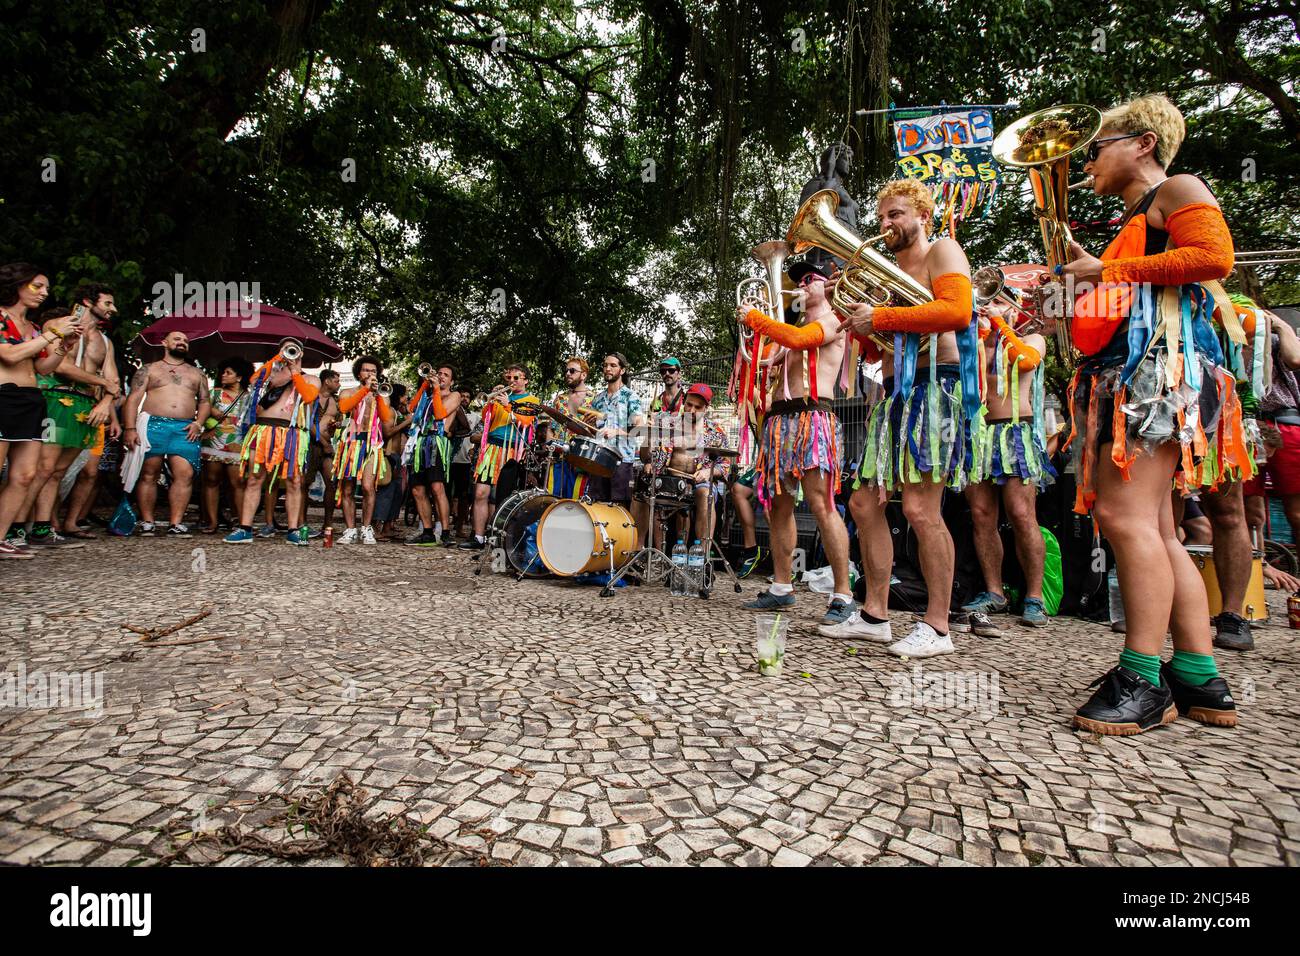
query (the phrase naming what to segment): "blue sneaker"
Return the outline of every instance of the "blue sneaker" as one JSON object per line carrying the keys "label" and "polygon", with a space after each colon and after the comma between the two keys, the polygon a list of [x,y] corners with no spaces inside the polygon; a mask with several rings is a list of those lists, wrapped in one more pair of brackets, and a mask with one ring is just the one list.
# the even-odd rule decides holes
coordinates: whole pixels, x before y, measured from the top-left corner
{"label": "blue sneaker", "polygon": [[277,532],[275,526],[270,524],[266,524],[257,531],[257,537],[264,538],[270,538],[275,536]]}
{"label": "blue sneaker", "polygon": [[1045,610],[1044,601],[1040,598],[1025,598],[1023,614],[1021,618],[1021,623],[1035,627],[1042,627],[1047,625],[1049,620]]}
{"label": "blue sneaker", "polygon": [[995,595],[986,591],[981,593],[971,601],[962,606],[962,610],[968,612],[978,612],[986,614],[1003,613],[1008,612],[1009,602],[1005,597]]}
{"label": "blue sneaker", "polygon": [[299,529],[289,531],[286,535],[286,540],[290,543],[297,546],[309,546],[310,542],[310,531],[309,527],[305,525]]}
{"label": "blue sneaker", "polygon": [[857,610],[855,604],[851,601],[847,603],[839,599],[833,599],[822,621],[822,625],[835,625],[843,623]]}
{"label": "blue sneaker", "polygon": [[753,600],[742,604],[742,608],[754,610],[765,611],[787,608],[795,605],[796,601],[793,593],[777,596],[768,591],[763,591]]}
{"label": "blue sneaker", "polygon": [[222,540],[225,543],[238,544],[251,543],[255,540],[255,536],[251,531],[240,528],[237,528]]}
{"label": "blue sneaker", "polygon": [[756,568],[761,563],[763,555],[761,548],[756,547],[752,553],[746,553],[736,573],[737,577],[742,579],[748,577]]}

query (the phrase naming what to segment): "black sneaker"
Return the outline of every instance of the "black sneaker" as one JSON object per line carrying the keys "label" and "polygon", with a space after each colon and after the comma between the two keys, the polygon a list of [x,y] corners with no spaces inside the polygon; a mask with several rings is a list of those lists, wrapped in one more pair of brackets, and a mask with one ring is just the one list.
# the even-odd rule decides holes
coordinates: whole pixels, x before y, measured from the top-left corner
{"label": "black sneaker", "polygon": [[971,632],[971,616],[970,612],[962,611],[949,613],[949,628],[950,632],[967,633]]}
{"label": "black sneaker", "polygon": [[425,529],[420,534],[409,537],[404,543],[408,546],[436,546],[439,542],[438,538],[432,531]]}
{"label": "black sneaker", "polygon": [[1108,735],[1134,735],[1174,721],[1178,714],[1169,685],[1157,687],[1127,668],[1116,666],[1089,686],[1098,688],[1092,696],[1076,713],[1072,723],[1076,728]]}
{"label": "black sneaker", "polygon": [[1234,727],[1237,723],[1235,704],[1225,679],[1217,676],[1200,686],[1190,685],[1180,680],[1167,661],[1161,665],[1162,680],[1170,689],[1179,714],[1208,725],[1222,727]]}
{"label": "black sneaker", "polygon": [[1243,617],[1231,612],[1225,611],[1212,620],[1216,627],[1216,633],[1213,643],[1215,647],[1243,651],[1255,649],[1250,625]]}
{"label": "black sneaker", "polygon": [[746,551],[743,556],[739,568],[737,569],[736,576],[741,579],[748,577],[755,570],[762,560],[762,549],[757,547],[750,551]]}
{"label": "black sneaker", "polygon": [[472,536],[458,545],[459,549],[464,550],[483,550],[486,542],[478,540]]}
{"label": "black sneaker", "polygon": [[977,636],[988,638],[999,638],[1003,636],[1003,632],[992,620],[988,613],[980,611],[970,611],[969,616],[969,628]]}

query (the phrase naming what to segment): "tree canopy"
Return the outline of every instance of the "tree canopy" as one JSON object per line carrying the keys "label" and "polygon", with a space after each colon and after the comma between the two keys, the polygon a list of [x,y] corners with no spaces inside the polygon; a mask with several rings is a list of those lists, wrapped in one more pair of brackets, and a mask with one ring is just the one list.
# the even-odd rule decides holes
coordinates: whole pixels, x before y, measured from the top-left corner
{"label": "tree canopy", "polygon": [[[881,0],[808,0],[802,5],[734,0],[550,2],[384,0],[52,1],[39,6],[0,2],[0,140],[0,261],[33,260],[49,270],[59,296],[84,279],[113,283],[130,332],[142,325],[154,282],[258,282],[263,300],[299,313],[345,342],[403,362],[450,359],[475,380],[510,357],[552,382],[565,355],[618,348],[637,365],[651,361],[658,341],[677,355],[717,354],[732,347],[732,294],[753,244],[782,235],[820,148],[843,137],[858,154],[850,190],[865,202],[892,170],[892,140],[885,116],[855,114],[896,104],[1019,102],[1024,111],[1071,100],[1103,106],[1143,92],[1165,91],[1185,110],[1190,134],[1174,168],[1204,175],[1221,199],[1240,249],[1295,246],[1300,216],[1300,105],[1294,96],[1300,16],[1295,5],[1183,0],[1122,0],[1103,6],[1063,5],[1050,0],[947,0],[920,5]],[[958,234],[976,265],[1042,258],[1029,208],[1013,181],[987,218],[963,224]],[[1099,250],[1117,209],[1090,197],[1074,204],[1082,242]],[[1300,300],[1296,271],[1259,270],[1271,302]]]}

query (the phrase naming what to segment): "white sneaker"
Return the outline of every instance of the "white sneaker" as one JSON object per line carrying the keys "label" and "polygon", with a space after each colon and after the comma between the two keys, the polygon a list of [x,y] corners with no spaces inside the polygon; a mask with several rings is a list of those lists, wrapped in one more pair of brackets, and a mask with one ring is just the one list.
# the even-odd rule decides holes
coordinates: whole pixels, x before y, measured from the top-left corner
{"label": "white sneaker", "polygon": [[897,656],[909,658],[922,658],[951,653],[955,651],[950,635],[941,636],[929,625],[923,621],[918,621],[911,633],[905,638],[887,648],[888,652]]}
{"label": "white sneaker", "polygon": [[358,530],[355,527],[346,529],[339,538],[337,543],[341,545],[348,544],[356,544],[358,540]]}
{"label": "white sneaker", "polygon": [[837,624],[817,626],[818,633],[824,636],[836,638],[859,638],[878,643],[892,643],[891,627],[888,621],[877,624],[869,623],[862,619],[859,611],[855,611],[845,620]]}
{"label": "white sneaker", "polygon": [[361,528],[361,543],[367,545],[374,545],[377,543],[374,531],[372,527],[368,525]]}

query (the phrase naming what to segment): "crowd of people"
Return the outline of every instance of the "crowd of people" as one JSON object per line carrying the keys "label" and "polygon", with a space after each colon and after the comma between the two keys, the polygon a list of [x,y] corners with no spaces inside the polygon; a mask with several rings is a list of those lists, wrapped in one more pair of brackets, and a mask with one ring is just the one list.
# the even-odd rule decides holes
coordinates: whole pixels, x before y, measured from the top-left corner
{"label": "crowd of people", "polygon": [[[598,382],[581,356],[564,362],[562,389],[545,399],[533,393],[525,365],[508,364],[498,385],[477,395],[459,385],[452,365],[422,364],[416,390],[386,381],[380,359],[362,355],[351,366],[357,385],[342,391],[337,371],[303,372],[299,350],[285,349],[259,366],[238,357],[218,363],[212,381],[192,363],[185,334],[169,333],[162,356],[125,378],[109,334],[116,308],[110,288],[90,284],[73,291],[71,310],[48,305],[48,276],[26,263],[0,266],[0,450],[7,472],[0,498],[0,557],[21,559],[95,535],[89,522],[99,483],[119,481],[135,496],[138,535],[219,534],[231,545],[279,535],[303,547],[342,520],[341,546],[399,539],[412,546],[484,550],[496,510],[523,488],[629,508],[640,546],[676,538],[712,541],[720,502],[729,498],[744,541],[736,572],[748,577],[761,563],[754,503],[767,516],[772,579],[746,609],[777,612],[795,605],[796,505],[808,505],[834,582],[820,633],[880,643],[900,658],[953,653],[952,630],[992,636],[1012,605],[1003,587],[1003,521],[1008,524],[1025,583],[1018,613],[1027,627],[1048,623],[1037,497],[1057,477],[1058,445],[1069,446],[1079,512],[1090,513],[1113,555],[1125,609],[1124,649],[1074,718],[1079,728],[1110,734],[1140,733],[1183,716],[1221,727],[1236,725],[1235,704],[1213,652],[1254,647],[1244,607],[1269,484],[1300,532],[1300,342],[1288,323],[1217,285],[1233,268],[1232,237],[1212,193],[1197,176],[1166,173],[1184,138],[1183,118],[1165,97],[1148,95],[1108,110],[1084,164],[1096,194],[1122,198],[1126,211],[1118,235],[1097,258],[1075,243],[1055,279],[1079,284],[1071,330],[1082,357],[1069,388],[1069,432],[1046,433],[1043,407],[1046,328],[1011,296],[974,310],[970,263],[954,237],[932,237],[934,196],[916,180],[892,180],[875,197],[885,248],[930,298],[917,304],[841,303],[842,261],[812,253],[787,269],[801,293],[802,314],[786,322],[750,305],[737,308],[737,320],[771,348],[738,365],[742,427],[753,425],[754,454],[741,457],[711,413],[715,396],[709,384],[685,382],[679,358],[659,363],[662,388],[649,404],[628,383],[628,360],[617,352],[602,356]],[[885,505],[897,499],[915,537],[929,604],[900,637],[888,616],[895,551]],[[864,361],[882,363],[884,388],[867,411],[861,459],[846,463],[844,430],[829,401]],[[953,613],[954,540],[941,505],[953,493],[965,496],[984,588]],[[1212,620],[1205,583],[1184,547],[1209,536],[1223,609]],[[858,601],[850,582],[851,535],[854,526],[865,584]],[[831,156],[815,188],[835,187],[846,149]],[[322,519],[314,529],[307,515],[313,485],[323,488]],[[68,495],[59,500],[63,476],[80,456],[84,464]],[[666,505],[652,536],[650,481]],[[167,474],[167,522],[157,520],[159,477]],[[1295,590],[1296,580],[1266,567],[1275,585]],[[409,535],[400,521],[408,499],[417,519]],[[201,525],[192,529],[185,516],[196,501]],[[1166,634],[1172,634],[1173,656],[1161,660]]]}

